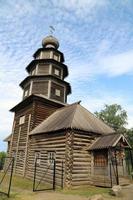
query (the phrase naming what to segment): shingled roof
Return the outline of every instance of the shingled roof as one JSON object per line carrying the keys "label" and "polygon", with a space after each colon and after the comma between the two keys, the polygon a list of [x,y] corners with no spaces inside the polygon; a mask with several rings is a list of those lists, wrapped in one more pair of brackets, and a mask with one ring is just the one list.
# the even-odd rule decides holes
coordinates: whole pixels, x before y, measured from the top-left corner
{"label": "shingled roof", "polygon": [[69,105],[59,109],[56,111],[45,120],[43,122],[30,132],[30,135],[38,134],[42,133],[46,133],[55,131],[69,129],[73,129],[85,131],[90,132],[101,134],[108,134],[114,132],[114,130],[107,125],[102,121],[99,119],[95,117],[95,115],[90,112],[78,103],[74,103],[74,104]]}
{"label": "shingled roof", "polygon": [[10,142],[11,140],[12,134],[8,135],[4,140],[4,142]]}
{"label": "shingled roof", "polygon": [[108,134],[110,135],[106,135],[102,136],[95,141],[89,148],[88,150],[96,150],[103,149],[107,148],[114,147],[117,145],[121,138],[126,144],[126,148],[127,147],[131,148],[130,144],[128,142],[124,136],[125,135],[119,134]]}

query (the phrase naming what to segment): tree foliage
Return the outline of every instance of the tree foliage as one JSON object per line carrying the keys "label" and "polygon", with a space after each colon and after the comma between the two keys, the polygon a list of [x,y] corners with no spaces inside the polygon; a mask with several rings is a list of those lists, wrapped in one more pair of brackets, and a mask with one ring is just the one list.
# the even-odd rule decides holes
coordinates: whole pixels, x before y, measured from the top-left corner
{"label": "tree foliage", "polygon": [[129,129],[124,126],[127,125],[127,113],[121,106],[121,105],[116,104],[108,105],[106,104],[103,109],[99,112],[95,112],[95,114],[98,118],[102,119],[102,120],[116,131],[117,134],[118,132],[124,134],[127,138],[129,142],[133,149],[133,128]]}
{"label": "tree foliage", "polygon": [[95,112],[95,114],[98,118],[102,119],[102,120],[116,131],[118,132],[119,131],[123,131],[121,132],[125,131],[125,126],[127,123],[127,113],[121,106],[121,105],[116,104],[108,105],[106,104],[103,109],[99,112]]}
{"label": "tree foliage", "polygon": [[6,153],[4,152],[0,152],[0,170],[4,169],[3,168],[6,155]]}
{"label": "tree foliage", "polygon": [[126,130],[126,135],[129,142],[133,150],[133,128],[129,129]]}

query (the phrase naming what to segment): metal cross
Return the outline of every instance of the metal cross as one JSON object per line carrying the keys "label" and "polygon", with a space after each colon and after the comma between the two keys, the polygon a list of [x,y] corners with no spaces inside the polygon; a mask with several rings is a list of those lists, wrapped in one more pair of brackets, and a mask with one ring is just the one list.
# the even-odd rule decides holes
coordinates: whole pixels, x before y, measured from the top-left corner
{"label": "metal cross", "polygon": [[49,26],[49,31],[51,35],[54,33],[55,29],[53,26]]}

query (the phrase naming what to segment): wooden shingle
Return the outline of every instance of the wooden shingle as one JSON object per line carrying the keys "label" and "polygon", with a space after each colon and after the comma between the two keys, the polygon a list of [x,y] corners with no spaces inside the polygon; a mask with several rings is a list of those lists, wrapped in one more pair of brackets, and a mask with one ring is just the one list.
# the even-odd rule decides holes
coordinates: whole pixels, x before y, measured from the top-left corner
{"label": "wooden shingle", "polygon": [[78,103],[74,103],[74,104],[69,105],[57,110],[50,116],[34,129],[30,134],[31,135],[43,133],[46,133],[60,130],[69,129],[73,129],[85,131],[94,133],[103,134],[107,134],[112,133],[115,131],[107,125],[102,121],[100,119],[96,118],[96,116],[90,112]]}

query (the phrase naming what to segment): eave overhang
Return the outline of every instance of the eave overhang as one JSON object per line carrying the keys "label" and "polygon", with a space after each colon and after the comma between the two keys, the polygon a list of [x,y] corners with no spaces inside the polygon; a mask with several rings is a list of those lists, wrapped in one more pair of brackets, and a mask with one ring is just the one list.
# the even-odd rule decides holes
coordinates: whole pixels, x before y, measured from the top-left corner
{"label": "eave overhang", "polygon": [[47,103],[48,104],[50,104],[58,107],[59,108],[65,106],[66,104],[53,100],[49,99],[48,100],[45,96],[36,94],[33,94],[29,96],[22,101],[17,104],[17,105],[10,109],[11,112],[15,112],[23,108],[31,103],[36,100]]}
{"label": "eave overhang", "polygon": [[51,50],[56,52],[60,54],[61,56],[61,62],[64,62],[65,61],[63,53],[58,50],[54,48],[50,47],[51,48],[39,48],[33,55],[33,56],[35,59],[37,55],[42,51],[51,51]]}
{"label": "eave overhang", "polygon": [[50,80],[54,80],[58,83],[63,84],[61,85],[66,85],[67,89],[67,94],[71,94],[71,87],[69,83],[65,81],[51,75],[32,75],[27,77],[19,84],[22,89],[23,89],[25,84],[29,81],[35,79],[33,80],[40,78],[42,78]]}
{"label": "eave overhang", "polygon": [[42,64],[40,63],[49,64],[54,64],[61,67],[62,69],[63,67],[64,73],[64,78],[68,76],[68,67],[64,64],[57,61],[53,59],[34,59],[36,60],[32,60],[26,68],[27,72],[30,73],[30,71],[34,68],[36,64]]}

